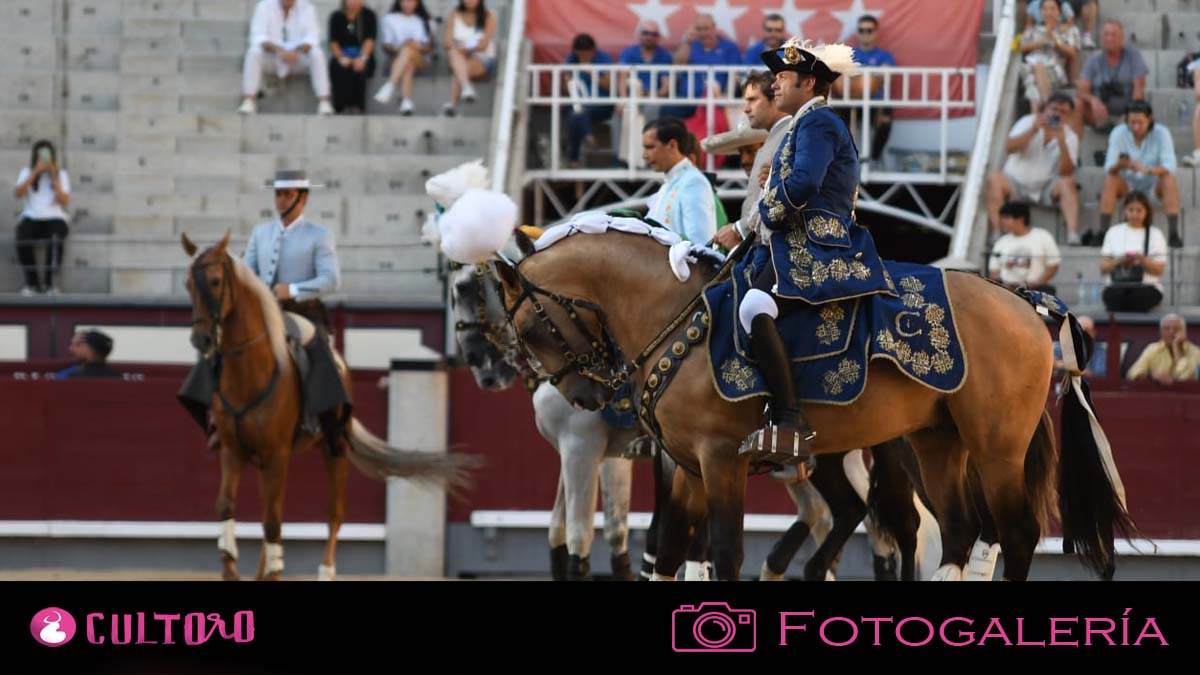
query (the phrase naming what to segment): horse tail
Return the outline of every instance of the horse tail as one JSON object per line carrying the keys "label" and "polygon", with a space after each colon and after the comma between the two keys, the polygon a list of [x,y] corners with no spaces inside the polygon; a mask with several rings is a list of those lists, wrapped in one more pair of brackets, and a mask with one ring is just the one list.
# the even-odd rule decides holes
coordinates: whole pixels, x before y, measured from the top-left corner
{"label": "horse tail", "polygon": [[1058,519],[1058,509],[1055,501],[1057,472],[1056,456],[1057,450],[1052,419],[1045,409],[1031,441],[1025,459],[1024,468],[1026,493],[1032,510],[1041,532],[1046,532],[1051,522]]}
{"label": "horse tail", "polygon": [[920,521],[920,517],[913,501],[914,487],[904,467],[906,455],[913,456],[913,450],[903,436],[871,448],[873,461],[870,473],[870,485],[867,498],[868,516],[876,529],[876,534],[902,547],[915,540]]}
{"label": "horse tail", "polygon": [[1124,488],[1115,464],[1111,447],[1096,417],[1087,382],[1079,373],[1090,358],[1091,345],[1074,316],[1067,314],[1060,331],[1060,344],[1069,375],[1063,383],[1062,415],[1062,444],[1059,460],[1059,508],[1061,517],[1064,553],[1077,553],[1086,565],[1105,579],[1111,579],[1115,571],[1115,531],[1120,530],[1129,538],[1138,532],[1127,511]]}
{"label": "horse tail", "polygon": [[480,458],[474,455],[424,452],[394,448],[370,432],[355,417],[349,422],[348,437],[350,448],[349,459],[366,475],[374,478],[403,477],[437,484],[445,487],[452,496],[462,496],[472,485],[472,471],[482,465]]}

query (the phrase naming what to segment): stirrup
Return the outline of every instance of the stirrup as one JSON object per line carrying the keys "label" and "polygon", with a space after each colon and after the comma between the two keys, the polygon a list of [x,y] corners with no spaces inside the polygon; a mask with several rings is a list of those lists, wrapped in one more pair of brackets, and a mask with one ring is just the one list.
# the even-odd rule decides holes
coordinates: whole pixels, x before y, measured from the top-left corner
{"label": "stirrup", "polygon": [[766,427],[756,431],[747,437],[739,449],[739,455],[749,456],[753,462],[770,462],[787,466],[813,461],[810,442],[816,437],[816,432],[809,430],[802,431],[796,428],[782,425],[771,424]]}

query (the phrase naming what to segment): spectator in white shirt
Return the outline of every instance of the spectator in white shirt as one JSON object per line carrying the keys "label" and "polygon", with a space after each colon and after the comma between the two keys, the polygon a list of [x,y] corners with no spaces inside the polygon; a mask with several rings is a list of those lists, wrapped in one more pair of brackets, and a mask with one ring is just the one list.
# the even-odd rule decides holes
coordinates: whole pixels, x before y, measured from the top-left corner
{"label": "spectator in white shirt", "polygon": [[1110,312],[1148,312],[1161,302],[1163,295],[1160,277],[1166,272],[1168,248],[1167,240],[1160,229],[1151,226],[1153,211],[1148,197],[1143,192],[1133,191],[1124,200],[1126,222],[1108,228],[1102,247],[1101,272],[1109,276],[1110,285],[1103,292],[1103,302]]}
{"label": "spectator in white shirt", "polygon": [[325,115],[335,112],[329,99],[331,90],[328,66],[322,44],[322,38],[316,10],[309,0],[259,0],[250,25],[249,46],[245,60],[243,74],[243,102],[238,111],[244,114],[253,114],[257,111],[256,99],[260,91],[264,72],[274,72],[281,80],[296,72],[309,71],[314,92],[319,100],[317,113]]}
{"label": "spectator in white shirt", "polygon": [[[28,297],[39,291],[58,294],[54,279],[62,259],[63,241],[68,235],[68,216],[66,212],[70,199],[70,184],[67,172],[58,168],[54,146],[49,140],[39,140],[33,145],[29,167],[22,168],[17,179],[14,193],[16,198],[26,200],[16,232],[16,244],[18,259],[24,271],[25,283],[20,293]],[[44,278],[40,278],[35,257],[35,248],[43,242],[48,243]]]}
{"label": "spectator in white shirt", "polygon": [[1030,227],[1030,210],[1028,205],[1009,201],[1000,210],[1000,220],[1006,234],[999,239],[993,247],[989,263],[989,277],[1011,287],[1025,287],[1053,294],[1057,291],[1049,282],[1057,273],[1061,260],[1058,248],[1052,235],[1044,229]]}
{"label": "spectator in white shirt", "polygon": [[414,105],[412,101],[415,72],[428,66],[427,57],[434,51],[430,28],[430,16],[422,0],[394,0],[392,7],[383,19],[382,42],[384,51],[393,57],[389,78],[375,96],[376,101],[386,105],[392,101],[397,86],[401,88],[402,98],[400,109],[401,116],[413,115]]}
{"label": "spectator in white shirt", "polygon": [[1005,146],[1008,155],[1003,170],[989,174],[986,201],[992,240],[1000,236],[1000,208],[1008,200],[1024,201],[1043,206],[1052,206],[1057,201],[1068,231],[1068,245],[1081,243],[1078,229],[1079,207],[1078,190],[1073,178],[1080,139],[1067,123],[1075,103],[1071,97],[1058,92],[1050,98],[1041,114],[1024,116],[1014,124]]}

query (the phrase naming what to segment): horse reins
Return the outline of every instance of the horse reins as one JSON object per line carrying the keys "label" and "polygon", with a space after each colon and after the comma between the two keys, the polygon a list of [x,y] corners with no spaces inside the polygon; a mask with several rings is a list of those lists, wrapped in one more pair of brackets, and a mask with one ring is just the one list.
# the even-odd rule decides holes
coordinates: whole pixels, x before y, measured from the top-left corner
{"label": "horse reins", "polygon": [[[237,355],[268,336],[266,330],[255,337],[225,350],[221,345],[221,337],[222,315],[226,292],[223,287],[220,298],[214,298],[203,270],[214,265],[221,265],[231,307],[235,306],[232,262],[228,258],[219,263],[196,263],[192,269],[192,280],[213,328],[214,349],[213,370],[217,374],[214,392],[223,406],[234,418],[235,433],[240,445],[244,446],[240,434],[240,423],[243,417],[270,397],[275,389],[280,378],[280,366],[277,359],[266,387],[252,397],[245,405],[237,406],[230,402],[220,388],[220,368],[225,357]],[[193,326],[205,319],[193,317]]]}

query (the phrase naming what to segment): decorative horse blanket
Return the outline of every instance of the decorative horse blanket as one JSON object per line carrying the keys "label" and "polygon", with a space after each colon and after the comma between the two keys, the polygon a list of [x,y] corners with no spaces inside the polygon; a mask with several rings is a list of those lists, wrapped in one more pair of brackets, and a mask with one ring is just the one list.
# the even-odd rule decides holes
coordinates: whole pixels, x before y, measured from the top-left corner
{"label": "decorative horse blanket", "polygon": [[[962,386],[967,373],[965,356],[954,325],[953,309],[945,288],[944,271],[927,266],[884,260],[885,270],[895,282],[900,297],[878,294],[817,305],[795,307],[778,320],[778,326],[791,355],[798,396],[804,402],[848,405],[858,398],[866,386],[868,363],[874,359],[889,359],[907,376],[937,391],[952,393]],[[704,297],[711,319],[708,349],[714,386],[723,398],[734,401],[768,394],[765,383],[756,367],[749,340],[738,319],[738,306],[763,265],[771,264],[767,247],[758,247],[735,266],[730,278],[707,287]]]}

